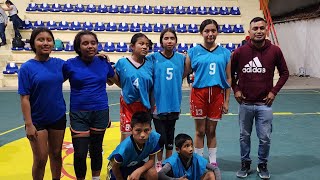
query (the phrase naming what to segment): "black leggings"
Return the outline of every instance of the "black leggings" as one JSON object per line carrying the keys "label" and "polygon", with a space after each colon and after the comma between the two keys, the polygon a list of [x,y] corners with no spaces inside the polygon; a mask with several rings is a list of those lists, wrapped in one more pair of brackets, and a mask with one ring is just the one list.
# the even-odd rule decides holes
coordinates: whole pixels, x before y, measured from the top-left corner
{"label": "black leggings", "polygon": [[90,137],[80,137],[72,138],[73,145],[74,149],[74,167],[75,173],[77,178],[85,178],[87,169],[86,162],[87,154],[89,149],[91,161],[91,170],[94,171],[100,171],[102,167],[102,144],[104,136],[104,132],[103,134],[90,134]]}
{"label": "black leggings", "polygon": [[153,120],[156,131],[157,132],[161,135],[159,142],[160,147],[163,148],[165,145],[165,149],[168,150],[173,150],[174,139],[174,135],[175,129],[176,120],[162,120],[155,118],[153,118]]}

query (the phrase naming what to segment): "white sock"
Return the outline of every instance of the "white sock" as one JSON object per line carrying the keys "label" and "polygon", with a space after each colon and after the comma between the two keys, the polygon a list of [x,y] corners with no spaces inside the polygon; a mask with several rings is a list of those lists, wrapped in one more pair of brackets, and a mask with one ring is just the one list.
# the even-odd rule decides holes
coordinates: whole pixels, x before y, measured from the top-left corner
{"label": "white sock", "polygon": [[204,148],[194,148],[194,152],[199,155],[202,156],[203,156]]}
{"label": "white sock", "polygon": [[217,148],[208,148],[209,159],[210,163],[216,163],[216,156]]}
{"label": "white sock", "polygon": [[94,176],[93,175],[92,180],[100,180],[100,176]]}

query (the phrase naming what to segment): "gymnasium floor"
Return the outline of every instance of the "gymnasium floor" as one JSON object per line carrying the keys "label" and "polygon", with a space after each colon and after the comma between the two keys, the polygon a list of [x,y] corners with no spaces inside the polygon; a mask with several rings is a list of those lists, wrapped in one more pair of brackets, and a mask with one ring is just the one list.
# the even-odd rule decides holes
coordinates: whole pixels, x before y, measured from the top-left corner
{"label": "gymnasium floor", "polygon": [[[320,122],[320,90],[284,90],[279,93],[273,106],[274,114],[273,129],[270,161],[268,165],[271,175],[271,179],[278,180],[296,180],[300,179],[313,180],[320,179],[320,136],[319,132]],[[25,136],[23,122],[21,113],[19,96],[13,91],[0,91],[0,179],[27,180],[31,179],[32,156],[30,146]],[[237,105],[232,95],[230,105],[230,113],[224,116],[222,121],[218,125],[217,129],[218,147],[218,161],[222,174],[223,180],[229,180],[237,179],[234,174],[239,168],[240,164],[239,145],[239,131],[237,117]],[[104,142],[104,160],[117,145],[120,139],[119,126],[119,91],[109,91],[110,116],[114,125],[107,131]],[[186,133],[194,137],[194,122],[189,116],[189,90],[183,91],[182,113],[181,117],[176,126],[176,133]],[[74,175],[72,163],[72,154],[73,152],[69,130],[66,133],[63,148],[63,175],[62,179],[74,179]],[[257,159],[257,153],[258,141],[253,130],[252,139],[252,147],[251,156],[253,160],[252,167],[252,174],[247,177],[248,180],[259,179],[255,171]],[[49,165],[46,167],[46,174],[45,179],[51,179]],[[101,179],[105,179],[106,170],[106,161],[104,161],[103,171]],[[64,92],[67,105],[69,105],[69,92]],[[91,179],[90,170],[87,171],[87,179]],[[90,167],[89,161],[88,157],[88,167]],[[204,156],[207,157],[206,151]]]}

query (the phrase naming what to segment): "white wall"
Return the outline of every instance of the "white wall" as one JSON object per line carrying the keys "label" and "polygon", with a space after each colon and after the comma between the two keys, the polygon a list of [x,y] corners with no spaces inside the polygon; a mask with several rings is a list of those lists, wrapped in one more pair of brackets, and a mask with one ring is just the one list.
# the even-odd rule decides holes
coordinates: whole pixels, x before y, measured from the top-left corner
{"label": "white wall", "polygon": [[312,77],[316,77],[320,78],[320,32],[319,34],[320,26],[320,18],[316,18],[318,19],[304,20],[277,24],[275,25],[276,31],[280,46],[282,50],[288,66],[290,74],[298,74],[300,66],[306,68],[306,74]]}

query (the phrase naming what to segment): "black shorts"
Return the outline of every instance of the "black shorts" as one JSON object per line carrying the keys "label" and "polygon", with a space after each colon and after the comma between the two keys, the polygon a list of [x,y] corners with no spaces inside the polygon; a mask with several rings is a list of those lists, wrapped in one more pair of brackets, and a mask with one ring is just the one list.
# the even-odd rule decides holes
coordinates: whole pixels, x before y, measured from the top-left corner
{"label": "black shorts", "polygon": [[71,131],[74,133],[85,133],[90,131],[91,130],[95,130],[99,131],[104,130],[106,129],[109,123],[109,109],[105,109],[107,110],[87,111],[78,111],[72,112],[72,111],[69,113],[70,117],[70,121]]}
{"label": "black shorts", "polygon": [[168,150],[173,150],[174,139],[174,135],[175,129],[176,120],[179,119],[179,113],[170,113],[166,115],[161,115],[157,117],[154,117],[153,120],[156,131],[157,132],[161,135],[159,142],[160,147],[163,148],[165,145],[165,149]]}
{"label": "black shorts", "polygon": [[37,130],[38,131],[51,129],[56,130],[65,130],[66,126],[66,122],[67,122],[65,113],[60,119],[53,123],[45,125],[34,124],[34,125]]}

